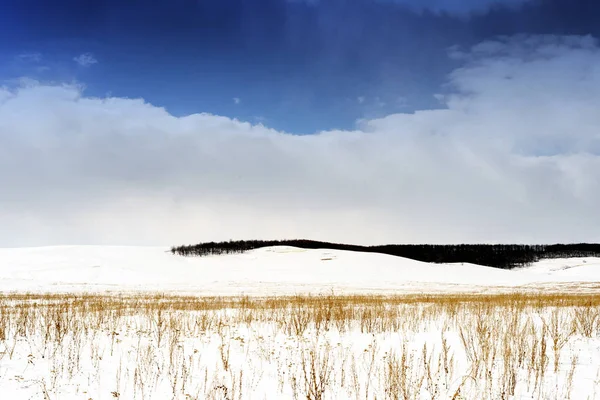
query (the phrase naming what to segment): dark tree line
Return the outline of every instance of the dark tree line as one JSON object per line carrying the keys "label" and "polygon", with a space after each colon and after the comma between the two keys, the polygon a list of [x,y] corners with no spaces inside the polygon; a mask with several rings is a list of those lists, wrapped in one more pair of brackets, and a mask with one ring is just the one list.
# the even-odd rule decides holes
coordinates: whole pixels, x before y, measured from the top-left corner
{"label": "dark tree line", "polygon": [[553,258],[584,257],[600,257],[600,244],[564,244],[542,245],[496,244],[425,245],[413,245],[409,244],[395,245],[364,246],[332,243],[307,240],[272,240],[268,241],[256,240],[242,241],[212,242],[174,247],[170,250],[174,254],[185,256],[202,256],[240,253],[259,248],[274,246],[290,246],[307,249],[328,249],[367,252],[379,253],[408,258],[425,262],[440,263],[471,263],[505,269],[510,269],[527,265],[542,259]]}

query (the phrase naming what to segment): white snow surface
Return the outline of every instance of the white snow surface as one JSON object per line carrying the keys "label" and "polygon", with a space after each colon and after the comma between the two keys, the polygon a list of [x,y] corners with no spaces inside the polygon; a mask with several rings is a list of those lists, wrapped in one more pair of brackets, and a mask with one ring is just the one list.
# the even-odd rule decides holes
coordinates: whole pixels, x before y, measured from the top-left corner
{"label": "white snow surface", "polygon": [[[118,314],[108,310],[90,313],[83,307],[64,314],[35,304],[11,310],[5,302],[0,325],[0,399],[63,399],[67,400],[86,399],[288,399],[307,398],[307,360],[314,354],[318,371],[330,370],[323,400],[388,398],[388,385],[404,368],[411,399],[454,398],[461,387],[461,399],[600,399],[600,319],[596,308],[507,308],[482,314],[480,309],[468,307],[461,312],[427,313],[429,304],[400,305],[396,318],[392,312],[387,330],[376,328],[383,319],[358,307],[345,325],[328,324],[326,328],[308,324],[301,333],[286,330],[297,320],[292,309],[247,311],[243,309],[149,312],[140,309]],[[516,288],[585,290],[600,287],[600,259],[586,258],[547,260],[516,270],[502,270],[471,264],[432,264],[380,254],[326,250],[305,250],[289,247],[264,248],[243,254],[205,257],[182,257],[171,254],[168,248],[134,247],[67,246],[59,247],[0,249],[0,292],[95,292],[154,291],[203,295],[281,295],[315,293],[385,293],[512,290]],[[465,343],[476,350],[480,339],[493,346],[491,361],[478,371],[480,379],[464,380],[475,371]],[[566,337],[558,349],[551,349],[552,329],[540,327],[556,326],[556,337]],[[586,317],[593,329],[587,337],[570,327],[582,326]],[[389,373],[387,360],[396,358],[398,369]],[[450,367],[444,367],[443,346],[447,346]],[[506,385],[513,386],[514,395],[506,395]],[[523,366],[516,362],[524,351]]]}
{"label": "white snow surface", "polygon": [[575,289],[584,289],[600,280],[600,258],[580,258],[543,260],[531,266],[514,270],[504,270],[470,264],[432,264],[388,255],[323,249],[310,250],[281,246],[264,248],[241,254],[200,257],[184,257],[171,254],[168,248],[160,247],[78,246],[0,249],[0,292],[76,292],[137,291],[165,291],[203,295],[275,295],[321,293],[370,293],[423,292],[507,289],[523,287],[530,288],[560,287],[566,284]]}

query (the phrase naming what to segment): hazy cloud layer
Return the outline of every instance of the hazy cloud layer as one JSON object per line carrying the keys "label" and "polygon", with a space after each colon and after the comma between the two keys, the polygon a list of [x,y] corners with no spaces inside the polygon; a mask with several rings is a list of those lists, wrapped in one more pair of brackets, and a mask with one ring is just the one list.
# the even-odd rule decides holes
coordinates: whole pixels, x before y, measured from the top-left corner
{"label": "hazy cloud layer", "polygon": [[79,87],[36,85],[0,90],[0,183],[0,246],[68,243],[169,244],[236,238],[306,238],[367,243],[388,242],[519,242],[599,241],[600,185],[600,49],[590,37],[539,36],[510,38],[483,43],[467,51],[453,48],[453,55],[463,60],[464,66],[451,74],[443,101],[446,109],[394,115],[361,123],[356,131],[332,131],[309,136],[296,136],[214,115],[198,114],[178,118],[141,100],[118,98],[87,98]]}

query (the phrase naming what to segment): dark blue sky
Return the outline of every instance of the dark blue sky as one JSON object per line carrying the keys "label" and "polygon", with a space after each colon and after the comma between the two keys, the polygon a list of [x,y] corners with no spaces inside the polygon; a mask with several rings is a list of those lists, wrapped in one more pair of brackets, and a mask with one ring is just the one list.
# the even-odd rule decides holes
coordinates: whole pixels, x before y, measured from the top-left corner
{"label": "dark blue sky", "polygon": [[[485,1],[343,0],[304,1],[300,0],[164,0],[145,1],[3,0],[0,13],[0,79],[8,85],[21,77],[54,82],[79,82],[87,86],[86,94],[98,96],[140,97],[177,115],[206,112],[257,122],[262,121],[270,127],[294,133],[306,133],[335,128],[353,128],[357,119],[378,117],[396,112],[440,107],[433,95],[441,91],[447,74],[458,65],[447,56],[448,47],[455,46],[467,47],[498,35],[531,34],[591,34],[600,37],[600,2],[589,0],[498,0],[488,7],[481,6]],[[98,62],[85,66],[73,62],[74,57],[88,53]]]}

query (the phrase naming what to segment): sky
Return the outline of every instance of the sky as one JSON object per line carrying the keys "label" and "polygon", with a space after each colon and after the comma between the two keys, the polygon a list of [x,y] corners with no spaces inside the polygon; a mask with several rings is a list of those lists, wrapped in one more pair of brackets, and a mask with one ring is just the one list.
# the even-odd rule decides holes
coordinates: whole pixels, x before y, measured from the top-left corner
{"label": "sky", "polygon": [[600,241],[600,127],[600,24],[600,4],[591,0],[276,0],[76,1],[4,0],[0,7],[0,92],[0,247],[76,244],[165,245],[215,240],[266,238],[302,238],[359,243],[543,243]]}

